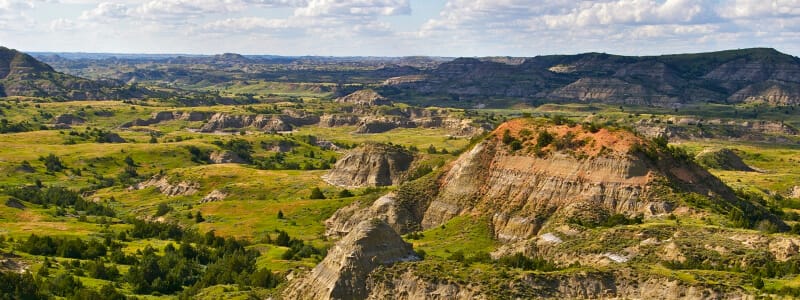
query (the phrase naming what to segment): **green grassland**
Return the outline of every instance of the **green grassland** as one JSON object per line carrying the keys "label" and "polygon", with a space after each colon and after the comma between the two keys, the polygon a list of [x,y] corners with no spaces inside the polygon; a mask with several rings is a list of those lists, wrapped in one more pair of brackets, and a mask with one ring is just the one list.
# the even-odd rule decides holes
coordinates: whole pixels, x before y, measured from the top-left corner
{"label": "green grassland", "polygon": [[424,231],[419,239],[410,240],[416,249],[423,250],[429,256],[435,256],[441,258],[446,258],[458,251],[462,251],[471,255],[480,252],[488,253],[494,251],[499,244],[494,240],[488,220],[475,218],[468,216],[461,216],[453,219],[439,227]]}
{"label": "green grassland", "polygon": [[200,89],[209,91],[218,90],[223,93],[231,95],[244,94],[250,94],[263,97],[276,96],[313,97],[326,97],[331,95],[330,89],[336,85],[331,83],[326,84],[298,83],[272,82],[245,80],[243,81],[236,81],[232,83],[227,83],[203,87]]}
{"label": "green grassland", "polygon": [[[356,201],[369,202],[391,189],[352,189],[354,196],[339,198],[342,188],[329,185],[320,178],[332,162],[341,157],[343,151],[325,150],[310,142],[312,137],[348,147],[367,142],[383,142],[419,149],[420,164],[436,168],[451,161],[472,142],[467,138],[453,138],[443,129],[401,128],[378,134],[357,134],[353,126],[327,128],[314,125],[298,127],[292,133],[272,134],[248,128],[242,133],[202,133],[194,131],[204,123],[175,120],[123,129],[120,125],[138,119],[148,119],[154,112],[171,111],[223,112],[241,115],[292,108],[319,114],[338,110],[341,105],[329,102],[330,93],[322,91],[327,84],[293,85],[273,82],[251,81],[207,87],[231,94],[253,94],[267,98],[277,95],[281,99],[262,104],[185,107],[135,105],[116,101],[43,102],[36,99],[0,101],[1,117],[11,123],[30,122],[34,128],[30,131],[0,134],[0,185],[3,189],[24,186],[63,187],[80,192],[86,200],[113,209],[115,216],[92,215],[68,206],[64,211],[54,205],[35,204],[19,198],[24,207],[14,207],[11,195],[0,194],[0,250],[18,253],[34,274],[42,267],[45,256],[15,251],[30,235],[103,240],[112,237],[126,255],[140,256],[151,247],[162,256],[168,244],[178,244],[179,240],[154,236],[116,240],[120,234],[135,229],[130,219],[176,224],[187,232],[238,238],[248,242],[247,249],[259,252],[254,266],[280,274],[313,267],[335,241],[324,237],[324,221],[338,209]],[[586,229],[576,237],[562,236],[564,243],[558,246],[566,252],[594,253],[621,252],[636,246],[640,254],[622,267],[688,282],[720,283],[751,287],[751,275],[729,270],[667,268],[658,263],[657,247],[639,246],[642,232],[666,241],[676,231],[686,232],[683,243],[693,245],[690,239],[708,239],[711,231],[724,229],[727,234],[761,234],[754,230],[726,228],[725,216],[707,215],[703,220],[684,216],[648,219],[642,224]],[[527,274],[605,271],[594,267],[561,265],[555,270],[523,270],[512,267],[497,267],[497,262],[486,260],[485,255],[499,249],[488,220],[463,216],[405,239],[427,257],[414,268],[458,281],[498,282],[508,276],[521,278]],[[510,109],[477,109],[453,113],[495,124],[520,115],[548,116],[561,115],[578,122],[589,121],[609,126],[630,127],[643,120],[688,116],[752,121],[752,109],[758,110],[758,118],[779,121],[798,127],[798,114],[790,108],[775,109],[756,106],[717,107],[713,104],[679,108],[679,110],[593,104],[549,104],[536,107],[521,106]],[[736,149],[746,163],[760,172],[710,170],[731,187],[759,191],[765,196],[785,195],[800,179],[800,149],[790,137],[785,144],[735,140],[677,140],[672,143],[694,154],[710,146]],[[197,159],[191,151],[192,147],[206,151],[223,151],[228,143],[239,141],[252,146],[250,153],[255,160],[282,157],[284,167],[262,168],[255,164],[213,164]],[[265,297],[271,291],[260,287],[248,291],[233,283],[205,286],[193,295],[199,298],[244,298],[255,295]],[[155,176],[166,178],[170,184],[189,183],[196,190],[191,194],[167,196],[156,187],[130,189],[134,184],[148,181]],[[286,257],[292,246],[274,243],[282,232],[316,250],[316,254]],[[63,129],[38,130],[40,126],[52,126],[51,118],[63,114],[74,114],[86,122]],[[797,276],[765,279],[766,289],[800,288]],[[46,279],[62,273],[76,274],[64,266],[73,260],[88,262],[92,260],[59,258]],[[98,130],[119,135],[125,143],[101,143],[94,140]],[[96,289],[113,282],[84,275],[75,275],[86,286]],[[290,151],[279,154],[266,146],[284,141],[294,145]],[[48,170],[46,157],[52,154],[62,162],[61,170]],[[799,200],[781,199],[784,211],[800,210]],[[223,200],[201,203],[202,199],[216,190],[227,195]],[[107,256],[101,260],[127,274],[131,264],[114,263]],[[119,292],[135,295],[132,285],[115,283]],[[722,261],[726,258],[706,251],[696,250],[699,255]],[[311,199],[311,189],[320,188],[326,199]],[[142,299],[172,297],[156,293],[136,295]],[[738,250],[728,239],[713,241]],[[455,262],[459,252],[464,256],[468,263]],[[434,154],[425,152],[431,145],[440,151]]]}
{"label": "green grassland", "polygon": [[[102,240],[133,230],[128,218],[177,224],[185,230],[200,233],[213,232],[216,236],[240,238],[252,243],[247,247],[260,253],[255,266],[281,273],[301,267],[310,268],[323,258],[319,254],[291,259],[284,256],[290,247],[273,244],[280,232],[323,251],[334,243],[324,237],[324,221],[338,209],[354,201],[374,199],[386,190],[379,189],[354,189],[352,197],[341,198],[337,196],[342,189],[325,183],[320,177],[328,170],[278,169],[262,169],[250,164],[210,164],[197,160],[189,150],[193,147],[207,151],[221,151],[228,141],[243,141],[251,145],[251,154],[254,159],[269,158],[279,154],[264,146],[288,141],[294,147],[281,155],[284,165],[306,166],[331,162],[343,155],[341,151],[326,150],[308,142],[309,136],[350,146],[370,141],[387,142],[425,150],[432,145],[440,150],[457,151],[467,145],[468,139],[449,138],[446,131],[434,129],[399,129],[379,134],[355,134],[352,127],[339,128],[301,127],[289,134],[268,134],[251,128],[244,134],[199,133],[191,130],[201,127],[203,123],[177,120],[127,128],[119,126],[135,119],[148,119],[154,113],[164,111],[192,111],[243,114],[287,108],[300,108],[315,113],[333,109],[304,86],[294,87],[266,84],[253,84],[246,87],[230,87],[229,91],[237,93],[281,93],[280,89],[291,88],[284,95],[301,97],[295,103],[281,102],[243,106],[214,106],[186,108],[134,105],[115,101],[39,102],[35,99],[3,102],[1,118],[13,123],[28,122],[33,126],[31,131],[0,134],[0,186],[7,188],[26,186],[62,187],[83,191],[84,198],[114,210],[115,217],[96,216],[68,207],[63,211],[55,205],[36,204],[17,199],[24,206],[0,205],[0,249],[11,251],[31,235]],[[157,255],[164,255],[165,246],[178,242],[158,237],[128,239],[118,241],[126,255],[138,255],[152,246]],[[190,183],[197,190],[190,194],[168,196],[155,187],[130,189],[137,182],[145,182],[154,176],[163,177],[171,184]],[[262,293],[264,289],[242,290],[234,285],[219,285],[200,290],[195,296],[202,298],[237,298]],[[72,274],[88,288],[95,289],[114,282],[79,274],[60,265],[71,263],[70,259],[56,258],[47,278],[54,278],[60,274]],[[38,130],[40,126],[52,126],[52,117],[70,113],[86,122],[63,129]],[[430,154],[420,151],[421,163],[437,167],[456,156],[448,154]],[[44,256],[23,253],[22,259],[34,274],[41,269]],[[118,134],[124,143],[95,142],[96,132]],[[199,200],[214,191],[220,191],[227,195],[223,200],[203,203]],[[59,170],[50,170],[44,156],[57,156],[61,166]],[[319,187],[327,199],[310,199],[310,190]],[[124,284],[116,286],[122,293],[133,294],[133,286]],[[124,274],[130,265],[110,262],[106,259],[107,264],[115,266]],[[13,197],[1,195],[0,203],[12,202]],[[132,166],[136,176],[123,176]],[[162,206],[167,208],[167,212],[159,213]],[[202,222],[194,217],[202,214]],[[137,295],[158,298],[164,296]]]}
{"label": "green grassland", "polygon": [[752,189],[766,193],[787,194],[793,186],[800,184],[798,180],[800,176],[800,145],[749,142],[715,141],[708,141],[700,142],[688,141],[677,144],[684,147],[692,153],[697,153],[707,148],[726,148],[735,150],[746,164],[756,169],[756,172],[719,170],[713,169],[710,171],[732,187]]}

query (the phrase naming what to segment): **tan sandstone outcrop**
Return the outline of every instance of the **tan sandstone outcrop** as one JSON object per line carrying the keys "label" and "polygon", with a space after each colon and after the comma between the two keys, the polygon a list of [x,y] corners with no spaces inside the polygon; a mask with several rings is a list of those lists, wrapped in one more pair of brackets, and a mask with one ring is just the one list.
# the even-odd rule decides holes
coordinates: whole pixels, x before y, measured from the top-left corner
{"label": "tan sandstone outcrop", "polygon": [[371,186],[386,186],[400,183],[410,167],[414,157],[411,153],[401,147],[392,145],[373,143],[367,143],[350,151],[337,161],[332,170],[323,177],[328,182],[335,185],[352,187]]}
{"label": "tan sandstone outcrop", "polygon": [[245,163],[245,161],[235,153],[227,150],[221,151],[213,151],[209,156],[209,160],[215,164],[232,163]]}
{"label": "tan sandstone outcrop", "polygon": [[341,103],[344,103],[367,106],[391,105],[391,101],[387,99],[371,89],[363,89],[365,90],[360,90],[340,98],[338,98],[334,101]]}
{"label": "tan sandstone outcrop", "polygon": [[170,183],[169,178],[165,176],[159,176],[157,175],[146,181],[133,185],[128,188],[129,191],[145,189],[151,187],[155,187],[163,194],[168,196],[191,195],[195,194],[199,188],[199,184],[195,182],[183,181],[175,183]]}
{"label": "tan sandstone outcrop", "polygon": [[330,249],[326,258],[307,274],[290,282],[289,286],[284,293],[284,299],[365,299],[369,294],[366,283],[369,273],[379,266],[388,265],[403,261],[412,261],[418,259],[410,244],[405,243],[399,235],[383,221],[377,220],[367,220],[360,223],[347,235],[339,241]]}

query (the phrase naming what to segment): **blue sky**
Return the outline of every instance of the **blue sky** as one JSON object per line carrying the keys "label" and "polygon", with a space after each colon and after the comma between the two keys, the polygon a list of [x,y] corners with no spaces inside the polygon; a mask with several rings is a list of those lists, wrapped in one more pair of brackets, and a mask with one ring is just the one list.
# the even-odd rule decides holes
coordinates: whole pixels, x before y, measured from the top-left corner
{"label": "blue sky", "polygon": [[248,54],[406,56],[411,55],[460,56],[526,56],[596,52],[635,55],[696,52],[753,47],[771,47],[793,55],[800,55],[800,0],[601,0],[597,1],[443,0],[123,0],[0,0],[0,45],[27,51],[211,54],[229,52]]}

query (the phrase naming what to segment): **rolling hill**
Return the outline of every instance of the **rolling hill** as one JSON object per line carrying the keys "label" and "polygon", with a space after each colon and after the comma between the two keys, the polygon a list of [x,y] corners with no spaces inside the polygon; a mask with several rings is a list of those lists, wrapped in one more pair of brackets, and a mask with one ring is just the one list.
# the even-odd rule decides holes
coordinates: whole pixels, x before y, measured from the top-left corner
{"label": "rolling hill", "polygon": [[14,96],[33,97],[45,97],[57,100],[102,100],[132,98],[144,95],[147,91],[143,89],[130,86],[126,87],[116,83],[107,81],[95,81],[69,75],[55,71],[52,67],[26,54],[13,49],[0,47],[0,97]]}

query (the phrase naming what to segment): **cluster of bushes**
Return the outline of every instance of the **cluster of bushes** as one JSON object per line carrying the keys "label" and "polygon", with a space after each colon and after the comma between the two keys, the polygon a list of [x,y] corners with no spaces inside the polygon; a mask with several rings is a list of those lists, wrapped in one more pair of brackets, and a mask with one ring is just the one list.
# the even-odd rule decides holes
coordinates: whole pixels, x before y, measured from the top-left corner
{"label": "cluster of bushes", "polygon": [[149,246],[138,252],[138,257],[134,257],[128,272],[124,276],[120,276],[115,266],[107,266],[99,261],[94,261],[83,264],[82,268],[87,271],[91,277],[109,280],[121,279],[125,282],[130,284],[134,293],[141,294],[171,294],[184,290],[182,296],[190,297],[203,288],[219,284],[237,284],[244,286],[271,288],[276,286],[281,281],[280,277],[265,269],[256,269],[255,262],[259,254],[256,250],[245,250],[246,243],[232,239],[223,239],[225,242],[218,243],[216,237],[209,239],[200,239],[201,243],[194,245],[186,241],[181,242],[179,248],[170,243],[163,248],[164,255],[157,255],[157,250]]}
{"label": "cluster of bushes", "polygon": [[274,104],[270,107],[264,107],[266,106],[257,107],[249,106],[249,105],[245,107],[245,110],[256,114],[281,114],[281,109],[276,105]]}
{"label": "cluster of bushes", "polygon": [[[438,149],[434,146],[430,144],[428,148],[426,148],[426,152],[429,154],[449,154],[450,152],[445,148]],[[412,152],[416,152],[420,149],[418,149],[414,146],[409,146],[408,150]]]}
{"label": "cluster of bushes", "polygon": [[335,159],[326,160],[321,157],[316,157],[315,152],[312,151],[304,157],[303,162],[294,162],[286,160],[286,154],[280,152],[264,157],[257,157],[253,159],[252,163],[256,168],[264,170],[321,170],[330,169],[332,163],[335,163]]}
{"label": "cluster of bushes", "polygon": [[71,138],[67,140],[67,144],[73,144],[77,142],[77,140],[89,141],[93,141],[99,143],[113,143],[124,142],[124,140],[114,133],[110,131],[98,128],[87,127],[83,132],[79,132],[72,129],[68,134]]}
{"label": "cluster of bushes", "polygon": [[526,256],[521,253],[517,253],[513,255],[502,257],[494,261],[487,252],[479,251],[467,258],[462,250],[458,250],[450,255],[448,259],[467,264],[478,263],[494,263],[501,266],[526,270],[547,271],[554,271],[559,269],[556,264],[543,258],[537,257],[530,257]]}
{"label": "cluster of bushes", "polygon": [[538,148],[542,148],[546,147],[552,143],[555,139],[556,137],[551,133],[545,130],[543,130],[537,135],[536,142],[535,146]]}
{"label": "cluster of bushes", "polygon": [[573,126],[577,124],[572,120],[565,116],[559,114],[555,114],[551,116],[550,115],[550,120],[556,125],[564,125]]}
{"label": "cluster of bushes", "polygon": [[31,235],[26,241],[19,245],[18,250],[35,255],[52,256],[56,256],[68,258],[83,259],[94,259],[106,255],[108,249],[104,244],[94,240],[84,241],[78,238],[71,239],[63,238],[55,238],[48,236],[40,237],[36,235]]}
{"label": "cluster of bushes", "polygon": [[770,253],[752,253],[745,259],[746,263],[741,261],[725,260],[717,259],[703,255],[688,255],[685,261],[666,261],[662,263],[665,267],[676,270],[688,269],[711,270],[726,271],[740,273],[746,273],[755,277],[766,278],[784,278],[800,274],[800,258],[793,257],[785,261],[777,261]]}
{"label": "cluster of bushes", "polygon": [[[212,231],[203,235],[190,231],[184,231],[175,224],[153,223],[136,220],[129,220],[135,226],[126,233],[122,232],[115,237],[108,235],[104,243],[97,240],[66,239],[32,235],[18,246],[18,250],[35,255],[52,256],[89,260],[83,263],[79,261],[65,262],[67,271],[49,279],[50,261],[46,260],[38,275],[43,279],[32,285],[61,297],[84,299],[93,290],[83,291],[84,287],[73,275],[84,276],[130,284],[133,292],[139,294],[172,294],[182,291],[181,298],[189,299],[203,288],[220,284],[237,284],[244,288],[253,287],[273,288],[282,281],[281,277],[269,270],[256,268],[256,260],[260,255],[259,251],[245,248],[250,244],[243,240],[216,236]],[[165,246],[161,256],[156,249],[149,246],[133,255],[122,253],[122,244],[114,239],[126,240],[128,236],[139,238],[170,238],[180,242],[178,247],[171,243]],[[322,253],[318,249],[304,244],[282,232],[274,242],[291,248],[293,259]],[[0,289],[29,283],[26,276],[0,277]],[[36,291],[17,288],[9,295],[19,295],[14,298],[40,299]],[[121,275],[115,263],[129,265],[127,274]],[[106,260],[115,264],[106,264]],[[110,289],[108,295],[114,294]]]}
{"label": "cluster of bushes", "polygon": [[123,163],[124,161],[125,165],[121,173],[117,176],[117,180],[122,184],[129,185],[135,184],[139,177],[138,169],[138,165],[134,161],[130,155],[129,155],[124,158]]}
{"label": "cluster of bushes", "polygon": [[790,229],[780,222],[777,217],[783,214],[778,207],[770,207],[760,195],[739,190],[736,194],[735,198],[728,200],[717,197],[712,197],[701,195],[694,193],[684,193],[679,195],[682,200],[691,206],[703,209],[708,209],[713,212],[723,215],[727,217],[731,227],[757,229],[769,232],[774,232],[787,230]]}
{"label": "cluster of bushes", "polygon": [[51,206],[56,206],[62,209],[71,208],[77,211],[83,211],[89,215],[115,217],[115,212],[110,207],[86,200],[78,193],[69,189],[61,187],[42,187],[38,186],[24,186],[8,188],[3,192],[8,195],[26,201],[46,207]]}
{"label": "cluster of bushes", "polygon": [[315,187],[311,189],[309,199],[326,199],[326,197],[319,187]]}
{"label": "cluster of bushes", "polygon": [[26,121],[18,122],[16,123],[10,122],[6,119],[0,119],[0,134],[11,133],[25,132],[32,131],[39,129],[46,129],[46,127],[43,128],[35,126]]}
{"label": "cluster of bushes", "polygon": [[620,225],[626,225],[643,224],[643,215],[638,215],[632,218],[627,217],[624,214],[616,213],[602,220],[597,221],[593,220],[586,220],[581,218],[575,217],[569,218],[566,222],[578,225],[588,228],[605,227],[612,227]]}
{"label": "cluster of bushes", "polygon": [[648,144],[634,143],[628,150],[628,154],[633,155],[641,154],[651,161],[656,162],[659,158],[659,149],[652,144]]}
{"label": "cluster of bushes", "polygon": [[422,177],[432,172],[433,172],[433,167],[429,165],[422,165],[418,167],[413,169],[408,176],[409,181],[417,179]]}
{"label": "cluster of bushes", "polygon": [[191,156],[191,161],[197,163],[204,164],[211,163],[210,156],[211,150],[209,149],[202,149],[198,147],[191,145],[187,146],[186,147],[189,152]]}
{"label": "cluster of bushes", "polygon": [[41,156],[38,160],[43,162],[45,165],[47,171],[50,172],[59,172],[66,168],[64,164],[60,159],[59,157],[51,153],[47,156]]}
{"label": "cluster of bushes", "polygon": [[37,287],[38,283],[33,276],[29,273],[4,272],[0,272],[0,299],[4,300],[21,299],[47,299],[47,292]]}
{"label": "cluster of bushes", "polygon": [[[542,149],[552,144],[554,148],[559,151],[564,150],[569,150],[581,147],[585,145],[587,141],[577,139],[576,133],[569,132],[562,136],[557,136],[545,130],[543,130],[537,134],[533,143],[533,149],[532,149],[537,156],[542,156],[546,154]],[[532,138],[533,132],[527,129],[522,129],[520,133],[522,140],[517,139],[511,135],[509,130],[505,130],[501,138],[502,142],[510,147],[514,151],[522,149],[524,142]],[[565,119],[557,118],[558,124],[565,124]],[[588,130],[595,132],[599,130],[599,127],[592,127]]]}
{"label": "cluster of bushes", "polygon": [[319,249],[303,242],[302,240],[291,238],[285,231],[279,230],[277,237],[273,240],[268,238],[268,242],[272,244],[290,248],[282,254],[282,259],[289,260],[300,260],[304,258],[308,258],[316,255],[323,258],[326,254],[325,249]]}
{"label": "cluster of bushes", "polygon": [[[254,165],[256,168],[264,170],[319,170],[330,169],[332,164],[336,161],[333,157],[327,159],[313,150],[303,154],[302,159],[290,161],[287,160],[287,154],[281,152],[277,152],[271,155],[255,157],[252,143],[242,139],[232,139],[225,142],[221,141],[213,141],[215,145],[221,148],[232,152],[244,160],[246,163]],[[190,152],[192,162],[204,164],[211,163],[210,156],[212,149],[206,149],[191,145],[185,147]],[[261,148],[267,150],[273,147],[293,147],[301,144],[293,140],[287,139],[273,142],[261,141],[259,144]],[[301,136],[299,138],[310,143],[310,145],[314,145],[316,137],[311,136]],[[291,153],[298,153],[294,149]]]}
{"label": "cluster of bushes", "polygon": [[110,284],[102,286],[99,291],[86,287],[77,279],[71,275],[63,273],[51,278],[44,280],[38,280],[32,275],[28,273],[0,272],[0,299],[4,300],[9,299],[52,299],[56,296],[68,299],[120,300],[124,300],[127,298]]}
{"label": "cluster of bushes", "polygon": [[522,142],[510,135],[509,129],[505,130],[501,139],[502,142],[507,145],[514,151],[518,150],[522,148]]}
{"label": "cluster of bushes", "polygon": [[251,143],[245,140],[241,139],[231,139],[226,142],[218,141],[219,140],[212,142],[216,145],[221,148],[232,152],[238,156],[246,162],[250,163],[253,159],[252,155],[253,151],[253,147]]}
{"label": "cluster of bushes", "polygon": [[537,257],[528,257],[520,253],[516,253],[516,254],[509,256],[502,257],[497,260],[498,264],[504,266],[514,268],[519,268],[525,270],[550,271],[558,270],[558,267],[554,263],[543,258]]}
{"label": "cluster of bushes", "polygon": [[637,143],[631,146],[628,153],[631,154],[641,153],[650,160],[654,162],[658,161],[660,157],[658,153],[664,153],[671,156],[675,160],[679,162],[689,162],[694,160],[694,157],[692,156],[682,147],[668,145],[668,139],[665,137],[657,137],[652,139],[652,143],[643,144]]}
{"label": "cluster of bushes", "polygon": [[173,223],[159,222],[148,222],[137,219],[131,219],[126,221],[134,226],[128,231],[128,235],[134,238],[142,239],[149,238],[158,238],[164,240],[168,239],[179,240],[184,237],[184,230],[178,225]]}
{"label": "cluster of bushes", "polygon": [[556,150],[567,150],[577,148],[584,146],[586,142],[583,140],[577,140],[576,135],[572,132],[568,132],[562,136],[554,139],[552,143]]}

